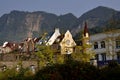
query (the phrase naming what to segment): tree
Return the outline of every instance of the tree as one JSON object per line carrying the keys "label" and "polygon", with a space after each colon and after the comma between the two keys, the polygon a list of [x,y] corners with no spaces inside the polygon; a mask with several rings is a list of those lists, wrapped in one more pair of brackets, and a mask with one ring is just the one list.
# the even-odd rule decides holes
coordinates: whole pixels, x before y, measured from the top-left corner
{"label": "tree", "polygon": [[90,59],[93,59],[95,55],[94,51],[91,49],[91,45],[89,44],[83,44],[82,46],[78,46],[76,47],[80,50],[72,54],[73,59],[84,62],[90,62]]}
{"label": "tree", "polygon": [[50,47],[50,46],[43,45],[39,45],[37,46],[38,50],[36,53],[38,65],[38,69],[40,65],[40,69],[41,68],[45,66],[50,66],[56,63],[62,64],[63,62],[64,64],[64,55],[59,54],[55,54],[55,50]]}
{"label": "tree", "polygon": [[50,46],[40,45],[36,48],[38,48],[38,52],[37,50],[36,54],[38,58],[37,57],[38,63],[38,67],[40,64],[40,68],[41,67],[45,66],[49,64],[50,65],[54,63],[53,60],[53,56],[54,58],[53,52],[50,48]]}

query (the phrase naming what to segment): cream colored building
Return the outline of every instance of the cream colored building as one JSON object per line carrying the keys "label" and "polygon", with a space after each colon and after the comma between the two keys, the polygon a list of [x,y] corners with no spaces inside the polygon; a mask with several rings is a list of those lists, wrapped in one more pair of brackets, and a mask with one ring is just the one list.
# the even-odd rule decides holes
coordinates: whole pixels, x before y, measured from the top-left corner
{"label": "cream colored building", "polygon": [[65,33],[64,37],[60,43],[61,49],[61,54],[69,54],[73,53],[74,49],[73,49],[76,45],[75,41],[73,40],[72,35],[68,29],[66,33]]}

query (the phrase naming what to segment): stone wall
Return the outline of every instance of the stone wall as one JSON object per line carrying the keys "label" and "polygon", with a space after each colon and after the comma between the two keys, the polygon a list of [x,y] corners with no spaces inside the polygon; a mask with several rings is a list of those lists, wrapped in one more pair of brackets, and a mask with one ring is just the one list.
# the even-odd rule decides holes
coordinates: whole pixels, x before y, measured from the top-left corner
{"label": "stone wall", "polygon": [[37,61],[0,61],[0,68],[3,68],[1,67],[5,65],[7,68],[12,69],[10,68],[15,68],[17,65],[22,64],[23,69],[24,68],[31,67],[29,66],[34,65],[37,69]]}

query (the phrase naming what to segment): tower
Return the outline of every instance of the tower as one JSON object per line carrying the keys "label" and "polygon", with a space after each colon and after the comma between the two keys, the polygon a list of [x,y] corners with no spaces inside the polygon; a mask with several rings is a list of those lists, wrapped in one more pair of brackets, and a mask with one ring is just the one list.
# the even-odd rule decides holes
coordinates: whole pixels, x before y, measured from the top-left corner
{"label": "tower", "polygon": [[87,22],[85,22],[84,24],[84,28],[83,32],[84,30],[83,35],[82,43],[85,44],[90,44],[89,40],[90,40],[89,32],[88,31]]}
{"label": "tower", "polygon": [[85,62],[90,62],[91,59],[94,58],[94,54],[93,54],[92,50],[91,46],[92,47],[90,43],[90,37],[88,31],[87,23],[85,21],[84,26],[84,31],[83,29],[84,33],[83,31],[82,44],[82,51],[84,56]]}

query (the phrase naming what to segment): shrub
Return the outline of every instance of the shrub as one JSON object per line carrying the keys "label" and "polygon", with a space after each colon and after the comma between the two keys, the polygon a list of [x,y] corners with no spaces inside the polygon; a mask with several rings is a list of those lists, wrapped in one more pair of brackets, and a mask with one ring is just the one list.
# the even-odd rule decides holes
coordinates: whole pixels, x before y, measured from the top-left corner
{"label": "shrub", "polygon": [[99,75],[99,70],[95,67],[87,63],[83,63],[76,61],[70,60],[72,61],[69,61],[64,64],[54,64],[53,66],[49,66],[37,72],[35,76],[35,80],[91,80],[95,79],[93,80],[97,79],[97,78]]}
{"label": "shrub", "polygon": [[113,61],[112,61],[108,64],[109,65],[105,67],[100,70],[100,75],[98,79],[99,80],[120,80],[120,75],[119,77],[120,71],[120,66],[118,65],[119,64]]}

